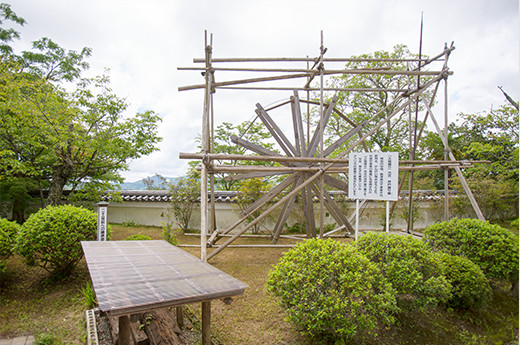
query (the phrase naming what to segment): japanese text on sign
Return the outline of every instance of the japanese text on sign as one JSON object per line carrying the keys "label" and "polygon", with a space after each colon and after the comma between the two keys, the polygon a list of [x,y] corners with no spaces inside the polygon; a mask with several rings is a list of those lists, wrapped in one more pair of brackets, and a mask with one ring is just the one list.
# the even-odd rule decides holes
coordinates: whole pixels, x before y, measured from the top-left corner
{"label": "japanese text on sign", "polygon": [[98,216],[98,241],[105,241],[108,239],[106,238],[107,232],[107,207],[99,207]]}
{"label": "japanese text on sign", "polygon": [[385,200],[398,200],[398,152],[368,153],[350,153],[349,155],[349,178],[348,182],[349,192],[349,198],[354,199]]}

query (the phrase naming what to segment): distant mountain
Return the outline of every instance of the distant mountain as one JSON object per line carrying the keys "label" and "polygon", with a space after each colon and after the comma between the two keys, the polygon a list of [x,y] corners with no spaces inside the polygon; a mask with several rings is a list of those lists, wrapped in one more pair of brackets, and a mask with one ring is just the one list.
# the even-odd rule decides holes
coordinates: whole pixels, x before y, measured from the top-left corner
{"label": "distant mountain", "polygon": [[[124,182],[121,186],[121,190],[146,190],[147,186],[143,179],[133,182]],[[157,186],[161,186],[163,182],[157,175],[153,175],[155,176],[148,177],[148,179],[152,179],[154,185]],[[175,182],[177,178],[165,177],[165,178],[169,183],[174,182]]]}

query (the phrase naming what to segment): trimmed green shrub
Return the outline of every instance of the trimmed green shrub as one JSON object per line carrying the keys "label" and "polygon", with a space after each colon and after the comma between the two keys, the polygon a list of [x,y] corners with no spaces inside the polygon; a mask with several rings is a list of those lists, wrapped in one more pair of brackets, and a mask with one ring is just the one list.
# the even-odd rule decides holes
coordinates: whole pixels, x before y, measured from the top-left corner
{"label": "trimmed green shrub", "polygon": [[394,290],[382,275],[377,266],[358,252],[350,245],[346,245],[330,240],[311,239],[301,243],[286,253],[270,272],[267,287],[275,295],[280,298],[280,305],[287,310],[288,319],[298,327],[301,333],[325,341],[346,341],[361,332],[369,333],[379,324],[390,324],[394,322],[393,313],[396,309]]}
{"label": "trimmed green shrub", "polygon": [[518,262],[519,258],[518,253],[518,237],[500,226],[491,224],[486,221],[482,221],[475,219],[454,219],[447,222],[437,223],[426,228],[424,232],[425,235],[424,240],[429,246],[435,250],[442,251],[454,255],[464,256],[479,266],[488,279],[492,279],[503,280],[516,283],[518,279]]}
{"label": "trimmed green shrub", "polygon": [[125,240],[129,241],[130,240],[148,240],[152,240],[152,238],[146,235],[140,233],[129,236]]}
{"label": "trimmed green shrub", "polygon": [[440,258],[443,266],[446,278],[452,287],[451,292],[451,296],[447,303],[448,306],[456,308],[478,308],[486,306],[491,299],[492,295],[492,291],[487,279],[479,267],[475,263],[464,257],[443,253],[439,253]]}
{"label": "trimmed green shrub", "polygon": [[408,309],[419,309],[445,302],[449,299],[451,286],[444,276],[442,264],[438,255],[431,251],[427,245],[421,241],[410,236],[403,236],[391,234],[371,232],[362,236],[355,242],[355,247],[371,261],[377,264],[385,278],[390,282],[397,293],[398,306]]}
{"label": "trimmed green shrub", "polygon": [[18,223],[9,221],[3,217],[0,221],[0,259],[6,259],[12,254],[12,250],[16,240],[17,235],[21,227]]}
{"label": "trimmed green shrub", "polygon": [[0,221],[0,274],[5,273],[6,267],[5,261],[12,253],[13,248],[16,238],[21,226],[18,223],[9,221],[7,219],[1,218]]}
{"label": "trimmed green shrub", "polygon": [[97,234],[97,214],[84,208],[67,205],[63,206],[49,206],[30,216],[22,226],[18,236],[15,251],[25,258],[27,264],[31,266],[40,266],[58,278],[62,278],[68,275],[83,256],[81,241],[96,240]]}

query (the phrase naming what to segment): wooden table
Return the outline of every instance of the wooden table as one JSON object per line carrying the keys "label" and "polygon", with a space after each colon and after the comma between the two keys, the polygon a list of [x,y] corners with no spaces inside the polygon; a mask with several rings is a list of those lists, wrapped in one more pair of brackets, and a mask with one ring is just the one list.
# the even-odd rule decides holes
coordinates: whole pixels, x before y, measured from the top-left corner
{"label": "wooden table", "polygon": [[[111,316],[118,316],[120,325],[125,329],[129,315],[149,311],[153,309],[169,307],[202,302],[202,345],[210,344],[210,301],[214,299],[224,299],[243,294],[248,285],[186,252],[164,241],[82,241],[82,245],[93,286],[100,310]],[[120,335],[127,332],[120,329]]]}

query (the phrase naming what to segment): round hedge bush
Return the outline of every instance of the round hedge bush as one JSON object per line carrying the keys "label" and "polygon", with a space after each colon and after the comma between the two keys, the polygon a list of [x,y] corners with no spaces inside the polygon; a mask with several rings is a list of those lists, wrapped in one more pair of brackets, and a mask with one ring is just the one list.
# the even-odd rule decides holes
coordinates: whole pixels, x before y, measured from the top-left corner
{"label": "round hedge bush", "polygon": [[396,302],[393,289],[382,275],[377,266],[358,252],[350,245],[344,245],[332,240],[309,239],[303,242],[287,252],[270,272],[267,284],[268,289],[278,297],[282,306],[286,310],[289,320],[299,328],[301,333],[325,341],[346,341],[361,331],[368,333],[380,323],[389,324],[394,322],[393,314],[396,309]]}
{"label": "round hedge bush", "polygon": [[440,259],[444,268],[445,276],[448,281],[452,286],[450,299],[446,303],[448,306],[456,308],[478,308],[486,306],[491,299],[492,291],[488,280],[478,266],[467,258],[459,256],[443,253],[439,253]]}
{"label": "round hedge bush", "polygon": [[0,259],[6,259],[12,254],[12,250],[14,246],[18,232],[19,232],[21,227],[18,223],[9,221],[4,218],[0,218]]}
{"label": "round hedge bush", "polygon": [[25,258],[27,264],[31,266],[39,266],[60,278],[67,276],[83,256],[81,241],[96,240],[97,234],[97,215],[93,212],[84,208],[67,205],[61,206],[49,206],[30,216],[22,226],[18,236],[15,251]]}
{"label": "round hedge bush", "polygon": [[423,242],[410,236],[402,236],[394,234],[378,233],[371,232],[361,236],[355,244],[356,248],[371,261],[377,264],[384,276],[397,292],[399,306],[409,309],[419,309],[445,302],[449,299],[451,286],[444,276],[443,267],[439,257]]}
{"label": "round hedge bush", "polygon": [[137,241],[148,240],[152,240],[152,238],[146,235],[140,233],[129,236],[124,240],[131,241]]}
{"label": "round hedge bush", "polygon": [[518,281],[519,258],[518,253],[518,237],[500,226],[491,224],[486,221],[482,221],[475,219],[454,219],[447,222],[437,223],[426,228],[424,232],[424,240],[432,249],[455,255],[464,256],[479,266],[487,278],[508,281],[514,283]]}
{"label": "round hedge bush", "polygon": [[6,265],[4,261],[12,254],[14,244],[15,244],[16,237],[20,229],[20,225],[18,223],[9,221],[4,218],[0,218],[0,274],[4,273],[6,269]]}

